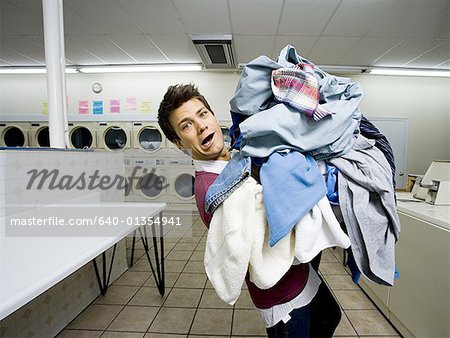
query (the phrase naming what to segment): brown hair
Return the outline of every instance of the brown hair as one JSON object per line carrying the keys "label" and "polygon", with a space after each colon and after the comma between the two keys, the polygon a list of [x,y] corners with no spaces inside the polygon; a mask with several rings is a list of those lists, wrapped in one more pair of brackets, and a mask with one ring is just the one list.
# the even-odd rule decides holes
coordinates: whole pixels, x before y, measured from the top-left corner
{"label": "brown hair", "polygon": [[209,111],[214,115],[206,99],[200,93],[194,84],[176,84],[168,87],[167,91],[160,104],[158,111],[158,123],[168,140],[172,142],[172,143],[179,138],[170,124],[169,119],[172,112],[191,99],[197,99],[202,102]]}

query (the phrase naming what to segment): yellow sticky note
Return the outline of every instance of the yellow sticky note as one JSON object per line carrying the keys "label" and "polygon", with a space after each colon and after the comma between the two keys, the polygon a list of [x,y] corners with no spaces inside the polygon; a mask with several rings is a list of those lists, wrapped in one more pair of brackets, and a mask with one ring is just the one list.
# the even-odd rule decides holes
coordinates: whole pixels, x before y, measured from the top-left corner
{"label": "yellow sticky note", "polygon": [[152,110],[151,100],[144,100],[142,101],[141,102],[141,113],[144,114],[150,114]]}
{"label": "yellow sticky note", "polygon": [[46,101],[42,101],[42,114],[44,115],[48,115],[48,102]]}

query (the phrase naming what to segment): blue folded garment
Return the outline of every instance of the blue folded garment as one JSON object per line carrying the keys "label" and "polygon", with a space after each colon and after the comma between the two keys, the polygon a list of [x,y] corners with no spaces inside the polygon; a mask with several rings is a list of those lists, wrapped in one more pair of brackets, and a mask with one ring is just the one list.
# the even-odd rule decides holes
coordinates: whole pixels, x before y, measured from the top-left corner
{"label": "blue folded garment", "polygon": [[274,153],[268,157],[267,161],[262,164],[260,172],[260,178],[263,189],[264,202],[269,228],[269,245],[273,246],[281,239],[290,232],[295,225],[316,205],[318,201],[326,195],[327,190],[321,172],[314,159],[308,155],[304,156],[302,153],[295,151],[279,152]]}
{"label": "blue folded garment", "polygon": [[337,185],[338,169],[335,167],[326,163],[326,168],[327,176],[326,181],[327,193],[327,197],[331,205],[339,205],[339,198]]}

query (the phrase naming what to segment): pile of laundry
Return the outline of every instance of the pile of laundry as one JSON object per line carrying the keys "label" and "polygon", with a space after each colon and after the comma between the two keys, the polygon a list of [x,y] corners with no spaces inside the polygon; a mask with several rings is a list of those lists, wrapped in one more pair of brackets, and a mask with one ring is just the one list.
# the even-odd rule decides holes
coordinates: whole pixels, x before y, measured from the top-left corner
{"label": "pile of laundry", "polygon": [[[261,289],[270,288],[278,282],[296,260],[303,264],[309,262],[324,249],[337,246],[348,249],[354,276],[361,274],[378,284],[393,285],[395,270],[395,243],[399,238],[400,224],[396,210],[394,187],[395,166],[391,147],[385,137],[361,113],[358,107],[362,97],[362,89],[358,83],[328,74],[300,55],[289,44],[281,51],[277,63],[263,55],[245,65],[234,96],[230,102],[232,122],[230,132],[233,148],[238,150],[207,192],[205,200],[205,210],[213,215],[208,234],[205,256],[205,270],[218,295],[232,305],[238,297],[247,272],[252,282]],[[259,168],[259,183],[251,175],[252,165]],[[344,223],[339,223],[331,206],[339,209]]]}

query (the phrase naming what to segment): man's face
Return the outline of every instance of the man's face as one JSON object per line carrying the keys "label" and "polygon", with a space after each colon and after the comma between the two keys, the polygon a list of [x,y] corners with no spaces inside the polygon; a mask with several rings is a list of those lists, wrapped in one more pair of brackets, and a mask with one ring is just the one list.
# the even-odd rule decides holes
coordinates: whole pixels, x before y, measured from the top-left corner
{"label": "man's face", "polygon": [[222,131],[215,117],[204,105],[200,100],[194,98],[188,101],[172,112],[169,122],[179,138],[175,142],[180,149],[185,149],[192,152],[192,158],[198,160],[229,160],[230,156],[225,146]]}

